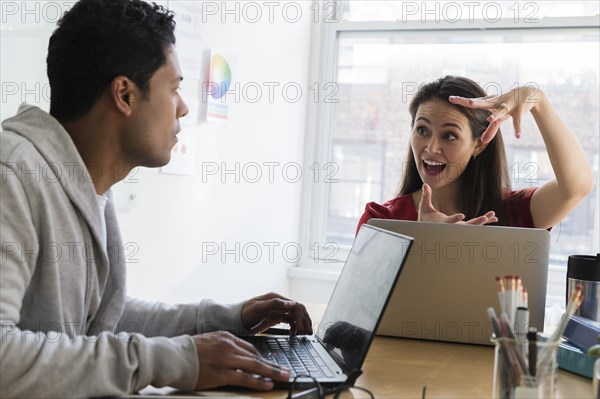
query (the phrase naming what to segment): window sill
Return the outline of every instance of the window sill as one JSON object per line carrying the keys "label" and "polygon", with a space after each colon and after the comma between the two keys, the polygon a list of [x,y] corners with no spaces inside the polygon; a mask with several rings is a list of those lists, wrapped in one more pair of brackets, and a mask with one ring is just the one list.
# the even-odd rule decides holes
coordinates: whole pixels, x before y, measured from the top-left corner
{"label": "window sill", "polygon": [[298,265],[288,267],[289,289],[289,296],[295,300],[305,303],[316,303],[327,304],[340,275],[341,268],[332,265],[320,266],[311,265],[303,266]]}
{"label": "window sill", "polygon": [[317,281],[337,282],[340,274],[341,270],[338,270],[334,267],[328,268],[326,271],[321,268],[307,266],[295,265],[288,267],[288,276],[291,280],[298,279],[319,280]]}

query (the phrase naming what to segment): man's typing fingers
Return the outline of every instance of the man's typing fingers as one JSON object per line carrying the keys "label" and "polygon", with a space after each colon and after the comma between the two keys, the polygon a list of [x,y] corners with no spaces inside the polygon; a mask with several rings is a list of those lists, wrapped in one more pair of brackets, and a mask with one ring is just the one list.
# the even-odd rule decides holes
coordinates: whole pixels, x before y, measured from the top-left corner
{"label": "man's typing fingers", "polygon": [[232,358],[228,366],[232,369],[242,370],[241,371],[250,375],[256,375],[278,381],[287,381],[290,376],[290,371],[277,365],[269,363],[264,359],[260,357],[240,355]]}
{"label": "man's typing fingers", "polygon": [[252,374],[239,370],[225,370],[223,377],[227,381],[227,385],[232,385],[252,389],[264,391],[270,390],[274,387],[273,381],[269,379],[265,379],[259,376]]}
{"label": "man's typing fingers", "polygon": [[308,334],[312,333],[312,322],[305,307],[300,303],[286,298],[278,294],[270,293],[247,300],[242,309],[242,322],[246,329],[254,333],[260,332],[278,323],[283,322],[289,323],[291,327],[290,331],[293,335],[297,333],[304,334]]}
{"label": "man's typing fingers", "polygon": [[292,312],[290,316],[291,316],[290,326],[291,326],[290,334],[293,335],[299,334],[302,335],[310,335],[313,333],[312,326],[312,322],[308,313],[304,305],[297,303]]}
{"label": "man's typing fingers", "polygon": [[257,389],[272,389],[272,383],[264,379],[275,380],[284,380],[289,379],[289,371],[266,361],[251,344],[236,337],[229,333],[221,331],[193,336],[197,352],[199,367],[199,373],[196,387],[200,389],[209,388],[225,385],[237,385]]}

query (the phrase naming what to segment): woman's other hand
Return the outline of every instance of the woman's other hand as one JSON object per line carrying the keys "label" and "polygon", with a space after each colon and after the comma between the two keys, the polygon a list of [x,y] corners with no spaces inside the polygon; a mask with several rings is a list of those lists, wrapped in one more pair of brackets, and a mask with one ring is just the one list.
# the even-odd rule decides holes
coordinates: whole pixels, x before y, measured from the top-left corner
{"label": "woman's other hand", "polygon": [[498,220],[494,211],[490,211],[483,215],[466,221],[464,221],[465,215],[461,213],[451,215],[447,215],[437,210],[432,203],[432,194],[431,187],[427,184],[423,184],[421,198],[418,209],[418,221],[444,223],[454,223],[476,225],[483,225],[497,222]]}

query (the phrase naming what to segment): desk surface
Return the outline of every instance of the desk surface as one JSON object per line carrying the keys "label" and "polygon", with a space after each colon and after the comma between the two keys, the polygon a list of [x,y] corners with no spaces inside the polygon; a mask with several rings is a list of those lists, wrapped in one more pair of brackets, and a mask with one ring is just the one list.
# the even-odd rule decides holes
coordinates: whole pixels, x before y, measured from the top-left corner
{"label": "desk surface", "polygon": [[[373,344],[363,367],[364,374],[357,382],[357,386],[365,386],[372,390],[377,398],[420,397],[423,385],[427,385],[426,398],[478,397],[492,397],[493,360],[494,352],[493,347],[487,347],[459,344],[444,343],[377,337]],[[558,375],[557,398],[582,398],[591,396],[591,381],[561,370]]]}
{"label": "desk surface", "polygon": [[[420,398],[423,385],[427,385],[426,398],[483,398],[492,396],[493,347],[421,341],[416,340],[376,337],[371,347],[363,368],[363,374],[358,380],[356,385],[370,389],[377,398]],[[558,371],[557,398],[587,398],[591,396],[591,380],[560,370]],[[231,395],[270,398],[284,398],[287,393],[282,391],[260,392],[244,390],[233,390]],[[365,398],[366,394],[355,390],[355,398]],[[227,397],[228,392],[220,391],[215,395]],[[352,394],[346,394],[343,398],[353,398]]]}

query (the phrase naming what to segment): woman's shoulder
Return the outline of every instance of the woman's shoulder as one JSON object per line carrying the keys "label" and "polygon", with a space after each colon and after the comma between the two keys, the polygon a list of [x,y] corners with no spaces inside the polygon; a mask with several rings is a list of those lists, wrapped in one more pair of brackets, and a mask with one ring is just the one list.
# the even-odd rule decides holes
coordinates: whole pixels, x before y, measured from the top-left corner
{"label": "woman's shoulder", "polygon": [[394,219],[407,220],[417,220],[417,212],[413,202],[411,194],[406,194],[392,199],[382,204],[371,202],[366,205],[365,212],[370,214],[372,218]]}
{"label": "woman's shoulder", "polygon": [[536,191],[537,187],[529,187],[531,188],[519,189],[520,190],[505,189],[503,192],[503,201],[530,201],[532,195]]}
{"label": "woman's shoulder", "polygon": [[537,187],[532,187],[530,188],[515,190],[506,189],[503,193],[503,203],[509,225],[515,227],[526,227],[530,228],[535,227],[534,224],[530,208],[531,198]]}

